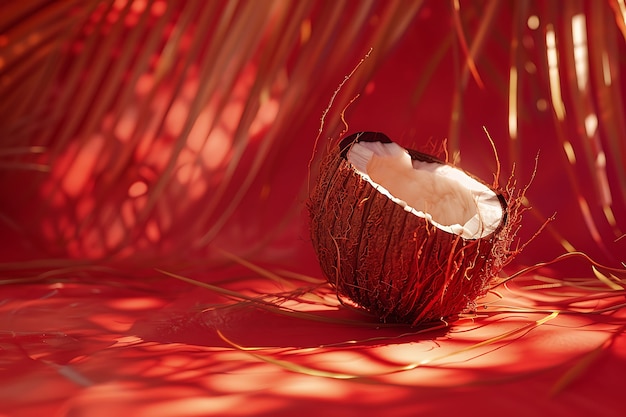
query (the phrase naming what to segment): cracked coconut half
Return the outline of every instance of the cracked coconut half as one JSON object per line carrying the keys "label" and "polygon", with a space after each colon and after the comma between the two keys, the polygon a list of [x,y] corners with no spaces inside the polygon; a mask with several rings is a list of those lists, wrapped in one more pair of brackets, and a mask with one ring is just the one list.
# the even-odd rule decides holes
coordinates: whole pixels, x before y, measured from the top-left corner
{"label": "cracked coconut half", "polygon": [[345,138],[321,167],[320,176],[309,202],[312,240],[324,274],[341,296],[346,297],[383,320],[416,324],[448,318],[472,308],[476,299],[487,291],[490,283],[505,263],[510,245],[510,233],[506,233],[507,205],[504,195],[458,168],[423,153],[402,148],[382,133],[362,132]]}

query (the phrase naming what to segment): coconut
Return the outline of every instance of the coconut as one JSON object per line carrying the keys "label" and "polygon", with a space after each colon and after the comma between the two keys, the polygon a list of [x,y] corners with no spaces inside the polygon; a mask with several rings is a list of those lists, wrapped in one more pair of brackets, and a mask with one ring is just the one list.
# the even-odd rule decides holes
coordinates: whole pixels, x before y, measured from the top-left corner
{"label": "coconut", "polygon": [[310,197],[309,208],[312,240],[322,271],[342,299],[348,298],[383,321],[416,324],[451,318],[474,308],[476,299],[486,293],[508,258],[511,236],[507,227],[507,200],[503,192],[498,191],[464,171],[433,156],[403,148],[381,133],[361,132],[345,138],[321,165],[319,177]]}

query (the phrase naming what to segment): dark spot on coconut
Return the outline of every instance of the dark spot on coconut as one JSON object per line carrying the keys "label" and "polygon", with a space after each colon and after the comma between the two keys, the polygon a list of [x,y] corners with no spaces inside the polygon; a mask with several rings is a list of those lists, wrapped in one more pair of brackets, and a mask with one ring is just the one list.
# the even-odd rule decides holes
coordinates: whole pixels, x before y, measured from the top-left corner
{"label": "dark spot on coconut", "polygon": [[339,145],[340,153],[341,157],[345,159],[347,158],[347,152],[354,143],[361,142],[371,142],[392,143],[392,140],[388,136],[383,133],[379,132],[359,132],[348,136],[341,141]]}

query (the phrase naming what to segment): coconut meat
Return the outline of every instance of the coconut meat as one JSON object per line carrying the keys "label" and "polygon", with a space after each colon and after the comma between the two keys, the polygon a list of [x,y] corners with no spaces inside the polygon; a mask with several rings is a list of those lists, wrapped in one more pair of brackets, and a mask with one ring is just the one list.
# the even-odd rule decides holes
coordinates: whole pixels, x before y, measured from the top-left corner
{"label": "coconut meat", "polygon": [[445,231],[459,235],[467,239],[477,239],[488,235],[496,230],[503,218],[503,209],[495,192],[485,185],[471,177],[461,170],[449,165],[412,160],[405,149],[394,143],[368,142],[355,142],[347,153],[347,158],[357,172],[378,190],[413,214],[427,219],[435,226]]}

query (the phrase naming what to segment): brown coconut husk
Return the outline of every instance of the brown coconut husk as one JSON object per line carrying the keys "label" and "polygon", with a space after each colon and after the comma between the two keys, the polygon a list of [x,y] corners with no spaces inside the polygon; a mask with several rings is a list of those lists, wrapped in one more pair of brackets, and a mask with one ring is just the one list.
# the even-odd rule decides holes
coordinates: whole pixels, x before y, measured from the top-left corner
{"label": "brown coconut husk", "polygon": [[[321,166],[319,178],[311,194],[309,205],[312,241],[323,272],[341,297],[346,297],[386,322],[401,322],[413,325],[445,319],[474,308],[476,299],[487,292],[499,272],[516,252],[509,250],[517,229],[520,199],[512,201],[505,191],[492,189],[497,195],[502,207],[503,216],[499,226],[491,233],[478,239],[467,239],[436,227],[426,218],[418,217],[380,192],[357,172],[347,158],[347,151],[357,141],[392,142],[382,133],[367,132],[348,136],[332,151]],[[408,149],[411,159],[431,163],[446,164],[436,157]]]}

